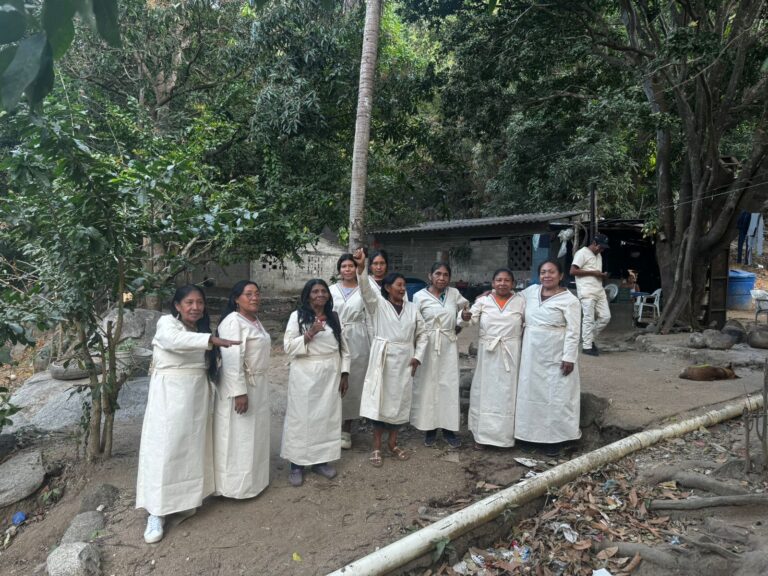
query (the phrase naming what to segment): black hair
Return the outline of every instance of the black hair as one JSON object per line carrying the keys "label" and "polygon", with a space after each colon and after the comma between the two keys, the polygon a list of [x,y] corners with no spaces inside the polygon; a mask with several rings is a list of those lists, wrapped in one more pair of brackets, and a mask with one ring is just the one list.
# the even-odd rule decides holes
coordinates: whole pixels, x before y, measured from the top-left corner
{"label": "black hair", "polygon": [[341,265],[346,261],[348,260],[352,262],[355,267],[358,265],[354,262],[354,256],[350,253],[343,253],[339,258],[336,265],[337,272],[340,272]]}
{"label": "black hair", "polygon": [[256,282],[251,280],[240,280],[232,288],[230,292],[228,301],[221,315],[219,322],[220,322],[228,315],[238,310],[237,300],[243,293],[246,287],[253,284],[259,291],[261,289]]}
{"label": "black hair", "polygon": [[369,266],[369,273],[370,271],[370,265],[376,257],[381,256],[384,260],[387,266],[387,270],[389,273],[390,263],[388,253],[383,249],[373,250],[368,258]]}
{"label": "black hair", "polygon": [[323,311],[326,317],[326,324],[330,326],[338,343],[339,353],[342,353],[341,325],[337,313],[333,311],[333,301],[328,284],[322,279],[315,278],[306,282],[301,294],[299,307],[297,308],[300,333],[302,334],[316,321],[316,315],[310,304],[309,299],[310,294],[313,287],[319,284],[325,287],[328,292],[328,300],[325,305]]}
{"label": "black hair", "polygon": [[492,276],[492,280],[494,280],[498,274],[502,273],[506,273],[509,275],[513,282],[515,281],[514,275],[512,271],[507,267],[500,267],[493,272]]}
{"label": "black hair", "polygon": [[[211,334],[210,321],[206,297],[202,288],[196,285],[188,284],[177,288],[171,301],[171,313],[175,318],[180,319],[180,313],[176,308],[176,304],[180,304],[183,299],[193,292],[198,292],[202,297],[204,304],[204,311],[203,315],[196,323],[197,332]],[[205,352],[205,357],[207,365],[207,371],[210,378],[216,379],[218,370],[217,361],[220,353],[216,347]]]}
{"label": "black hair", "polygon": [[432,264],[430,271],[430,275],[437,271],[439,268],[444,267],[448,272],[449,276],[453,275],[452,274],[452,271],[450,266],[447,262],[443,261],[437,261]]}
{"label": "black hair", "polygon": [[563,269],[562,265],[559,260],[553,259],[547,259],[539,264],[537,272],[540,276],[543,265],[547,264],[551,264],[555,266],[559,274],[563,274]]}
{"label": "black hair", "polygon": [[402,273],[392,272],[386,275],[382,282],[381,287],[381,293],[383,297],[387,300],[389,300],[389,294],[386,290],[386,286],[390,286],[399,278],[406,279]]}

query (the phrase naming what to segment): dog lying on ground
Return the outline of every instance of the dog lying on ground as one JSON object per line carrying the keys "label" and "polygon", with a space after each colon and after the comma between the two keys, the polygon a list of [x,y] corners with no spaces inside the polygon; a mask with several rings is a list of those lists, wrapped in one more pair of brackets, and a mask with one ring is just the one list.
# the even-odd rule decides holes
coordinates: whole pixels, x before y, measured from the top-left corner
{"label": "dog lying on ground", "polygon": [[739,378],[733,369],[730,362],[725,367],[709,365],[700,365],[688,366],[680,373],[679,378],[697,381],[709,381],[735,379]]}

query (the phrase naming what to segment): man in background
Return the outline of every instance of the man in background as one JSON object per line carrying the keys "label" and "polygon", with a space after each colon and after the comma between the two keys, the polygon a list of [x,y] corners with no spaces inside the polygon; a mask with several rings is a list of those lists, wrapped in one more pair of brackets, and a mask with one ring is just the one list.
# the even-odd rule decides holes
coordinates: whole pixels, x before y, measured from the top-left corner
{"label": "man in background", "polygon": [[575,277],[578,297],[581,303],[582,311],[582,353],[598,357],[599,351],[594,341],[608,324],[611,317],[609,305],[603,285],[603,280],[609,276],[603,272],[602,259],[601,253],[609,248],[608,238],[602,234],[595,234],[590,245],[584,247],[576,252],[570,270],[571,276]]}

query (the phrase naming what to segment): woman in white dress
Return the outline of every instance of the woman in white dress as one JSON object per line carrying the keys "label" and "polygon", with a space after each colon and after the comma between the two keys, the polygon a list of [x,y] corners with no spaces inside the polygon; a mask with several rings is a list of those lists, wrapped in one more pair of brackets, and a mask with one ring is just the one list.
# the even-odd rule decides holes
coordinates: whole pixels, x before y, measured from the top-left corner
{"label": "woman in white dress", "polygon": [[346,253],[341,255],[337,263],[337,271],[340,277],[340,281],[330,286],[330,291],[333,301],[333,308],[339,315],[344,336],[349,348],[350,364],[348,389],[342,400],[342,416],[341,449],[350,449],[352,445],[351,427],[353,421],[359,418],[360,405],[363,382],[367,368],[370,347],[368,330],[365,315],[365,308],[358,285],[356,265],[351,254]]}
{"label": "woman in white dress", "polygon": [[437,429],[442,429],[444,440],[453,448],[460,447],[460,440],[456,434],[460,425],[458,349],[456,328],[459,315],[467,322],[472,318],[468,309],[469,303],[455,288],[449,286],[451,274],[450,266],[444,262],[437,262],[432,265],[429,277],[430,285],[415,294],[413,300],[424,320],[429,342],[423,362],[414,379],[410,422],[415,428],[425,431],[425,447],[435,446]]}
{"label": "woman in white dress", "polygon": [[476,449],[481,450],[487,445],[499,447],[514,447],[515,429],[515,409],[525,302],[522,296],[513,292],[514,278],[512,272],[505,267],[495,271],[492,278],[492,292],[477,298],[471,309],[473,324],[479,324],[479,338],[477,360],[470,393],[470,406],[468,420],[469,428],[473,435]]}
{"label": "woman in white dress", "polygon": [[328,286],[323,279],[311,279],[304,285],[299,309],[291,314],[284,336],[284,349],[290,360],[287,403],[281,451],[281,457],[290,461],[289,483],[296,487],[303,485],[304,466],[312,466],[312,470],[328,479],[336,477],[336,468],[328,463],[341,458],[341,448],[342,398],[348,387],[349,355],[338,315],[333,310],[333,305]]}
{"label": "woman in white dress", "polygon": [[232,498],[250,498],[260,493],[269,484],[270,440],[270,409],[267,373],[270,358],[271,338],[258,319],[260,304],[260,289],[254,281],[242,280],[233,286],[217,330],[217,335],[230,340],[237,340],[241,343],[221,350],[221,365],[215,399],[213,445],[216,494]]}
{"label": "woman in white dress", "polygon": [[543,450],[552,457],[558,453],[562,443],[580,438],[579,418],[580,414],[580,381],[577,361],[580,335],[581,309],[579,301],[574,295],[560,285],[563,275],[559,261],[545,261],[539,267],[540,286],[534,285],[521,292],[526,301],[525,314],[526,327],[523,343],[518,390],[515,438],[520,440],[544,445]]}
{"label": "woman in white dress", "polygon": [[363,388],[360,415],[373,421],[373,451],[369,460],[375,468],[383,465],[381,449],[383,431],[388,430],[388,452],[398,460],[407,460],[411,455],[398,445],[398,428],[408,421],[411,405],[413,376],[423,359],[428,340],[424,330],[424,323],[416,306],[407,301],[405,279],[400,273],[390,273],[384,278],[381,292],[377,294],[369,281],[365,266],[365,256],[361,248],[353,254],[358,272],[358,281],[371,325],[373,335],[368,367]]}
{"label": "woman in white dress", "polygon": [[158,322],[153,342],[153,366],[141,437],[136,494],[136,507],[147,509],[149,515],[144,537],[147,544],[162,540],[165,516],[179,512],[190,514],[214,491],[214,483],[211,430],[211,393],[208,369],[212,364],[209,351],[215,346],[225,347],[241,343],[211,335],[204,292],[196,286],[188,285],[177,289],[171,304],[172,315],[162,316]]}

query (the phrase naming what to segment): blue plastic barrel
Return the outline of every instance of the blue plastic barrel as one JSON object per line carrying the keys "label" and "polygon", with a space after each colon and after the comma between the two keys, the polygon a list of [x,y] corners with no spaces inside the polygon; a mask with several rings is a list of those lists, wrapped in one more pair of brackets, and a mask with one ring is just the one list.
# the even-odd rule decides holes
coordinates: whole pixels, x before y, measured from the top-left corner
{"label": "blue plastic barrel", "polygon": [[733,269],[729,271],[727,298],[727,308],[734,310],[750,310],[752,307],[752,299],[750,291],[754,289],[756,277],[754,273]]}

